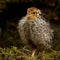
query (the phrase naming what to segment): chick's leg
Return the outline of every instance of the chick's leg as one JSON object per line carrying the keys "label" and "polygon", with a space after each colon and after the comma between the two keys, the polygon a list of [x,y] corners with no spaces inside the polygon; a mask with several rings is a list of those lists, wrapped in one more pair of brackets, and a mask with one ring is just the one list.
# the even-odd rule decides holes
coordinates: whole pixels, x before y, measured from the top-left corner
{"label": "chick's leg", "polygon": [[36,50],[35,48],[32,53],[31,57],[34,57]]}

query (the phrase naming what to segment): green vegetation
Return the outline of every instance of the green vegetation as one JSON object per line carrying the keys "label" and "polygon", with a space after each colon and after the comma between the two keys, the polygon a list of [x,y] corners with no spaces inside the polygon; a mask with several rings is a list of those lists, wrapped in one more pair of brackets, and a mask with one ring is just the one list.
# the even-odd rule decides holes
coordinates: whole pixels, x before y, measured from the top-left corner
{"label": "green vegetation", "polygon": [[[42,60],[43,56],[45,60],[60,60],[60,51],[55,51],[47,53],[47,52],[43,54],[42,52],[39,52],[39,54],[37,54],[33,57],[31,57],[31,55],[32,51],[27,51],[28,49],[27,50],[23,48],[21,49],[18,48],[14,46],[10,47],[12,48],[0,48],[0,60],[8,60],[6,59],[11,60],[37,60],[41,59]],[[26,52],[27,52],[27,53],[26,54]]]}

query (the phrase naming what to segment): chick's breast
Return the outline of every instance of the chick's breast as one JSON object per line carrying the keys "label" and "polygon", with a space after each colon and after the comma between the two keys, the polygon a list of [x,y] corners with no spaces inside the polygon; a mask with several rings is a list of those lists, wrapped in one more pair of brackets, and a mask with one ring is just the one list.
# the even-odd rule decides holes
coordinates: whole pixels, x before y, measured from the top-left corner
{"label": "chick's breast", "polygon": [[39,20],[39,18],[35,20],[30,20],[30,38],[35,44],[36,45],[38,46],[36,47],[43,47],[50,48],[51,47],[52,39],[53,32],[51,28],[50,27],[49,23],[44,20],[41,18]]}

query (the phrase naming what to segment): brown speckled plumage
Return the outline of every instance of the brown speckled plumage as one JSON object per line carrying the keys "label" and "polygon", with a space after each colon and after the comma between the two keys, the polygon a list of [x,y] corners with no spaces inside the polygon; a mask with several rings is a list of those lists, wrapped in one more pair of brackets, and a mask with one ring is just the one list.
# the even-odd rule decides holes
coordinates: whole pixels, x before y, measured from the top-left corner
{"label": "brown speckled plumage", "polygon": [[[32,7],[30,8],[28,8],[27,11],[27,15],[22,18],[19,22],[18,24],[18,28],[21,40],[26,44],[28,44],[30,43],[28,43],[30,39],[37,47],[41,49],[41,48],[45,48],[46,49],[51,48],[52,39],[53,33],[53,31],[50,27],[49,21],[48,23],[45,19],[42,18],[41,14],[42,14],[40,10],[36,8]],[[30,44],[30,45],[31,45],[32,44]]]}

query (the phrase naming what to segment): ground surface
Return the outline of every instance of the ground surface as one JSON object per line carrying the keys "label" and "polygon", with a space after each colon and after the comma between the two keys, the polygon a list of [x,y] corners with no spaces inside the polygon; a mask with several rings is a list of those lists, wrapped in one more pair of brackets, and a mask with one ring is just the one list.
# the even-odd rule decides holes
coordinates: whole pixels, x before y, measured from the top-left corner
{"label": "ground surface", "polygon": [[14,46],[10,48],[0,48],[0,60],[42,60],[42,58],[45,58],[45,60],[60,60],[60,52],[59,51],[55,51],[47,53],[44,53],[44,54],[41,52],[40,52],[33,57],[31,57],[31,53],[33,53],[31,51],[25,48],[20,49]]}

